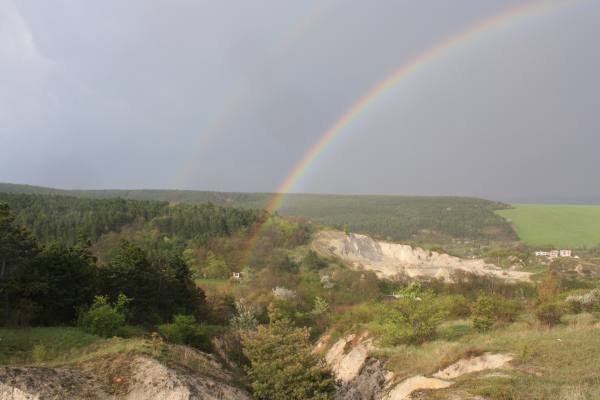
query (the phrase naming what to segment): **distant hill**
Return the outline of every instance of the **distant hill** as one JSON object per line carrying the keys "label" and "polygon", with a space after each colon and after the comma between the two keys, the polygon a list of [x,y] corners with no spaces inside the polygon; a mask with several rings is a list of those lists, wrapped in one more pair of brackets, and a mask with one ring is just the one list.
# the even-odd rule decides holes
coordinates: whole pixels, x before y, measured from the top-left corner
{"label": "distant hill", "polygon": [[175,205],[160,201],[123,199],[115,197],[102,199],[67,196],[60,194],[8,193],[0,193],[0,201],[8,204],[17,224],[27,226],[30,232],[43,244],[56,240],[69,244],[77,242],[81,235],[94,241],[106,234],[119,231],[127,226],[149,224],[149,229],[156,229],[165,234],[187,240],[193,238],[200,240],[211,237],[228,235],[242,228],[247,228],[264,218],[264,212],[254,209],[216,206],[211,204],[191,204],[183,203]]}
{"label": "distant hill", "polygon": [[[507,204],[475,198],[459,197],[397,196],[303,194],[289,194],[278,211],[282,215],[303,217],[331,227],[350,230],[392,240],[410,240],[430,242],[438,242],[455,238],[468,239],[513,240],[517,238],[510,224],[494,211],[509,208]],[[266,208],[275,193],[248,193],[181,190],[65,190],[25,185],[0,183],[0,192],[54,195],[64,195],[87,198],[121,198],[131,200],[143,200],[166,201],[173,203],[203,203],[210,202],[217,205],[250,208]]]}

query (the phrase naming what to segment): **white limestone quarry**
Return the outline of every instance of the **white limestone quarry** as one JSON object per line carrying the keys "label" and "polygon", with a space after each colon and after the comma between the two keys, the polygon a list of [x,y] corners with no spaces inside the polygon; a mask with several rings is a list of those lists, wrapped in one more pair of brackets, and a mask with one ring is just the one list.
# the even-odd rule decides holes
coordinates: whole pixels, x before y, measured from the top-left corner
{"label": "white limestone quarry", "polygon": [[406,245],[382,241],[377,241],[368,236],[337,231],[321,231],[313,239],[312,248],[324,256],[334,256],[339,258],[355,269],[373,270],[379,277],[392,278],[402,274],[412,278],[440,278],[446,281],[451,281],[454,272],[460,271],[470,274],[500,278],[509,282],[525,282],[530,280],[531,273],[513,270],[505,270],[479,259],[463,259],[453,256]]}

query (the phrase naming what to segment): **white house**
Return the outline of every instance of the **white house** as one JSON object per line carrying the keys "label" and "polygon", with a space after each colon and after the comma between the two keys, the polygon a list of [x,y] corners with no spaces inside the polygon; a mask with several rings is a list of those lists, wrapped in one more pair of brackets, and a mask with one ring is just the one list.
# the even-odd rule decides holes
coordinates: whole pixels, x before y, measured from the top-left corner
{"label": "white house", "polygon": [[555,250],[545,251],[541,250],[535,251],[535,256],[542,257],[554,258],[563,257],[572,257],[572,251],[568,249],[563,249],[559,250]]}
{"label": "white house", "polygon": [[560,257],[571,257],[572,255],[572,251],[567,249],[561,249],[559,252]]}

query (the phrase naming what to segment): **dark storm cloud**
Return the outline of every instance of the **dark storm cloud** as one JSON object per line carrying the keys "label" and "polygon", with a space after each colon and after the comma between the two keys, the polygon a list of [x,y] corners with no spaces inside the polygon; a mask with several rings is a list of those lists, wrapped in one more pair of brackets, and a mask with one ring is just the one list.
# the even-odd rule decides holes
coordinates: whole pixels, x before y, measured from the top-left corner
{"label": "dark storm cloud", "polygon": [[[369,2],[355,1],[157,1],[51,2],[0,0],[0,180],[63,187],[184,188],[255,191],[274,191],[307,150],[359,97],[414,55],[474,22],[517,3],[513,1],[472,1]],[[475,195],[510,200],[545,201],[600,201],[600,187],[593,184],[600,161],[595,152],[600,142],[598,114],[600,55],[598,49],[600,3],[582,0],[552,8],[479,36],[437,59],[387,93],[343,131],[307,171],[296,190],[316,192]]]}

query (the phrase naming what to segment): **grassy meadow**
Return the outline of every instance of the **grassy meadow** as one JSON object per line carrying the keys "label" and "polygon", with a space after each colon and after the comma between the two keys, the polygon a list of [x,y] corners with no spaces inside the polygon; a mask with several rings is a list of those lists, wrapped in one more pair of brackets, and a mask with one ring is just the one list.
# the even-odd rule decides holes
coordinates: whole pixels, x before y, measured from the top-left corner
{"label": "grassy meadow", "polygon": [[[600,339],[600,330],[595,326],[598,318],[590,314],[568,315],[564,317],[561,325],[551,328],[539,326],[526,314],[518,321],[484,334],[468,331],[461,337],[449,340],[443,338],[417,346],[399,346],[380,350],[381,356],[388,360],[387,366],[400,376],[407,377],[425,373],[431,374],[460,359],[486,352],[510,354],[515,358],[511,363],[513,368],[494,375],[489,371],[476,374],[467,374],[455,380],[455,385],[448,389],[432,393],[434,399],[454,398],[449,394],[457,394],[463,391],[493,399],[595,399],[600,393],[600,378],[595,369],[589,367],[600,363],[600,355],[597,344]],[[573,392],[582,392],[581,397],[569,396]]]}
{"label": "grassy meadow", "polygon": [[594,205],[556,205],[534,204],[517,204],[511,209],[498,210],[497,213],[505,218],[510,219],[520,239],[530,245],[542,247],[546,246],[576,248],[596,246],[600,244],[600,206]]}

